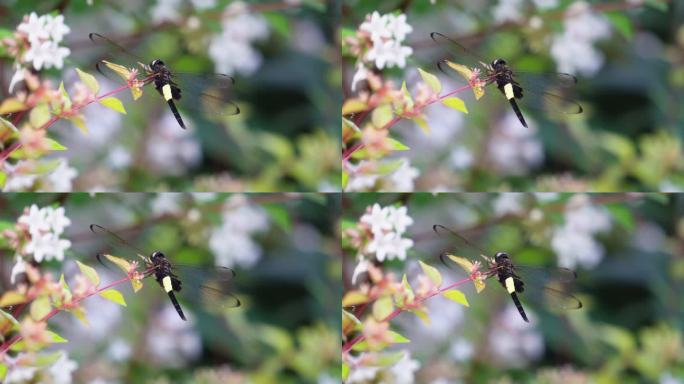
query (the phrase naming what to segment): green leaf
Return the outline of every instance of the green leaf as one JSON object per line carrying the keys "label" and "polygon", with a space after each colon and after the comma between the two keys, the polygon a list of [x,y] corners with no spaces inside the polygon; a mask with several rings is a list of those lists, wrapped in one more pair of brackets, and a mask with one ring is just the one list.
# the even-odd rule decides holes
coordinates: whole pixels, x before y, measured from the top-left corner
{"label": "green leaf", "polygon": [[46,297],[39,297],[32,302],[30,306],[30,314],[33,319],[37,321],[42,320],[51,310],[50,300]]}
{"label": "green leaf", "polygon": [[[10,324],[11,322],[12,326],[11,330],[15,330],[19,328],[19,322],[15,319],[13,315],[1,309],[0,310],[0,317],[6,319]],[[0,322],[0,324],[6,324],[1,322]]]}
{"label": "green leaf", "polygon": [[419,68],[418,69],[418,70],[423,80],[432,90],[435,94],[439,94],[441,92],[442,88],[441,84],[438,78],[434,75]]}
{"label": "green leaf", "polygon": [[632,212],[629,208],[624,205],[620,204],[610,204],[605,206],[613,218],[623,226],[626,230],[630,232],[634,230],[635,226],[635,221]]}
{"label": "green leaf", "polygon": [[[7,365],[3,364],[5,363],[0,363],[0,382],[2,382],[6,377],[6,376],[8,369]],[[348,367],[347,369],[347,375],[348,373]]]}
{"label": "green leaf", "polygon": [[114,97],[105,97],[107,98],[100,99],[99,102],[100,104],[113,110],[121,113],[126,115],[126,111],[122,103],[118,98]]}
{"label": "green leaf", "polygon": [[379,299],[373,304],[372,313],[376,320],[382,321],[388,317],[394,310],[394,306],[392,298],[388,296]]}
{"label": "green leaf", "polygon": [[393,344],[394,343],[409,343],[410,341],[409,339],[398,333],[394,331],[390,330],[388,330],[387,334],[391,335]]}
{"label": "green leaf", "polygon": [[442,296],[453,301],[463,305],[469,308],[469,304],[465,295],[462,291],[454,289],[453,290],[449,290],[442,293]]}
{"label": "green leaf", "polygon": [[77,260],[76,262],[82,274],[86,276],[91,282],[94,286],[95,286],[99,285],[100,281],[99,275],[97,273],[95,269],[89,266],[84,264]]}
{"label": "green leaf", "polygon": [[4,293],[0,299],[0,307],[5,307],[23,303],[24,303],[28,300],[24,295],[15,291],[9,291]]}
{"label": "green leaf", "polygon": [[364,102],[358,99],[349,99],[343,104],[342,109],[342,115],[346,115],[354,113],[362,112],[368,110],[368,105]]}
{"label": "green leaf", "polygon": [[[346,381],[348,377],[350,372],[350,368],[348,364],[345,362],[343,362],[342,366],[341,377],[343,381]],[[0,376],[1,379],[4,376]],[[2,373],[1,370],[0,373]],[[0,368],[2,367],[1,365]]]}
{"label": "green leaf", "polygon": [[53,343],[65,343],[69,341],[58,334],[52,331],[48,330],[44,331],[50,336],[50,341]]}
{"label": "green leaf", "polygon": [[411,109],[413,108],[414,104],[412,97],[407,88],[406,82],[404,81],[403,80],[401,89],[404,95],[406,103],[406,108],[410,110]]}
{"label": "green leaf", "polygon": [[15,125],[11,122],[5,119],[0,117],[0,135],[4,136],[7,135],[6,131],[10,131],[11,133],[10,134],[19,132]]}
{"label": "green leaf", "polygon": [[7,174],[5,172],[1,171],[0,172],[0,189],[4,188],[6,183],[7,178]]}
{"label": "green leaf", "polygon": [[64,146],[55,140],[47,137],[44,140],[47,144],[49,150],[61,151],[66,150],[68,148]]}
{"label": "green leaf", "polygon": [[393,113],[392,108],[389,104],[384,104],[374,109],[371,115],[371,120],[373,124],[376,128],[383,128],[392,121],[393,117]]}
{"label": "green leaf", "polygon": [[265,205],[264,208],[270,217],[283,231],[288,232],[290,231],[292,225],[290,216],[288,210],[282,205]]}
{"label": "green leaf", "polygon": [[88,129],[82,116],[78,115],[66,118],[70,121],[85,134],[88,134]]}
{"label": "green leaf", "polygon": [[626,39],[631,40],[634,34],[632,22],[628,16],[621,12],[603,12],[604,15],[617,31],[618,30]]}
{"label": "green leaf", "polygon": [[29,113],[29,121],[32,127],[39,128],[46,124],[50,119],[51,115],[50,114],[50,109],[46,103],[40,103],[33,108]]}
{"label": "green leaf", "polygon": [[468,112],[467,108],[463,100],[457,97],[449,97],[442,100],[442,104],[446,106],[456,110],[464,113],[467,114]]}
{"label": "green leaf", "polygon": [[423,133],[430,134],[430,128],[425,119],[416,117],[416,118],[411,119],[425,132]]}
{"label": "green leaf", "polygon": [[99,90],[99,85],[95,77],[86,72],[80,70],[80,69],[76,68],[77,73],[81,81],[91,90],[93,94],[97,94]]}
{"label": "green leaf", "polygon": [[[347,171],[343,169],[342,174],[342,189],[345,189],[347,185],[349,179],[349,175]],[[0,188],[3,187],[2,178],[1,180],[2,173],[0,173]]]}
{"label": "green leaf", "polygon": [[64,103],[64,110],[68,110],[71,108],[72,104],[71,100],[69,96],[64,87],[64,85],[63,81],[61,82],[60,83],[59,90],[63,99]]}
{"label": "green leaf", "polygon": [[363,293],[359,291],[353,290],[355,291],[351,291],[344,295],[342,302],[342,307],[347,307],[366,303],[369,301],[369,297]]}
{"label": "green leaf", "polygon": [[114,289],[108,289],[99,293],[100,296],[111,301],[121,305],[125,307],[127,306],[123,296],[120,292]]}
{"label": "green leaf", "polygon": [[25,110],[29,107],[18,99],[14,98],[8,98],[3,101],[0,105],[0,115],[3,115],[17,112]]}
{"label": "green leaf", "polygon": [[419,263],[421,267],[424,272],[430,279],[436,287],[439,287],[442,283],[442,279],[441,275],[437,269],[419,260]]}
{"label": "green leaf", "polygon": [[409,150],[410,148],[397,140],[390,137],[389,136],[386,140],[391,146],[393,150],[398,151],[402,151]]}

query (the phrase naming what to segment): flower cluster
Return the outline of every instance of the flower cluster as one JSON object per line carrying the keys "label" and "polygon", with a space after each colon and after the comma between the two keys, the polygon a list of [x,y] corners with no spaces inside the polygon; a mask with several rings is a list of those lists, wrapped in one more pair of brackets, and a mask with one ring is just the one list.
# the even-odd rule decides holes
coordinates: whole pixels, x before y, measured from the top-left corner
{"label": "flower cluster", "polygon": [[52,171],[41,174],[34,169],[42,164],[31,161],[20,161],[13,165],[6,161],[0,168],[8,176],[2,189],[3,192],[15,192],[36,190],[58,192],[68,192],[72,191],[73,185],[73,180],[77,177],[78,173],[75,168],[69,166],[69,161],[63,158],[56,161],[56,165]]}
{"label": "flower cluster", "polygon": [[13,38],[6,38],[2,40],[2,45],[6,46],[10,54],[16,58],[15,67],[16,71],[10,82],[9,93],[13,90],[14,86],[25,78],[25,71],[21,64],[31,64],[36,71],[54,67],[59,69],[63,67],[64,60],[70,53],[70,49],[59,45],[65,34],[69,33],[70,29],[64,22],[64,15],[55,16],[49,15],[38,16],[34,11],[30,15],[24,16],[22,23],[18,25]]}
{"label": "flower cluster", "polygon": [[551,246],[558,256],[558,262],[560,266],[572,269],[579,265],[585,268],[593,268],[600,262],[604,254],[604,249],[600,243],[595,240],[593,236],[598,233],[608,231],[612,226],[610,217],[606,211],[599,207],[592,204],[588,195],[582,194],[576,194],[568,201],[565,211],[565,222],[562,226],[555,228],[551,242]]}
{"label": "flower cluster", "polygon": [[[9,384],[17,384],[29,382],[34,382],[37,378],[39,382],[48,382],[58,384],[68,384],[72,382],[72,373],[76,370],[78,366],[76,362],[69,359],[68,353],[64,351],[60,351],[57,359],[51,364],[46,365],[40,363],[41,357],[30,353],[19,353],[14,359],[7,354],[4,359],[7,364],[8,368],[4,383]],[[44,360],[45,356],[41,358]]]}
{"label": "flower cluster", "polygon": [[610,24],[599,14],[592,12],[590,5],[583,1],[573,3],[567,10],[564,22],[564,32],[553,37],[550,54],[556,62],[559,71],[574,74],[578,73],[587,76],[593,75],[603,66],[604,56],[592,45],[597,41],[609,37],[611,33]]}
{"label": "flower cluster", "polygon": [[384,382],[403,384],[409,384],[414,382],[415,373],[420,367],[420,362],[412,358],[409,350],[403,350],[392,355],[400,355],[399,360],[388,366],[383,363],[383,356],[375,353],[365,353],[356,358],[350,357],[350,372],[346,382],[350,384],[355,383]]}
{"label": "flower cluster", "polygon": [[269,34],[268,24],[263,16],[250,13],[249,6],[240,0],[232,3],[226,8],[222,18],[222,32],[211,38],[208,50],[209,55],[215,63],[217,71],[231,75],[236,72],[245,75],[250,75],[259,68],[262,58],[259,52],[251,45],[255,42],[266,39]]}
{"label": "flower cluster", "polygon": [[236,265],[246,268],[251,267],[257,263],[261,256],[262,251],[258,244],[251,238],[253,234],[266,231],[269,227],[269,220],[265,212],[258,207],[250,203],[245,195],[237,194],[230,197],[225,203],[222,218],[222,224],[210,232],[209,247],[214,254],[217,265],[229,267]]}
{"label": "flower cluster", "polygon": [[382,208],[377,202],[372,207],[368,207],[365,214],[360,218],[356,228],[348,230],[346,234],[351,240],[357,251],[357,258],[358,262],[352,278],[354,282],[360,273],[367,272],[370,264],[369,257],[373,257],[380,262],[394,259],[405,260],[407,251],[413,246],[413,240],[401,237],[409,226],[413,223],[413,219],[408,215],[406,206],[397,207],[391,206]]}
{"label": "flower cluster", "polygon": [[403,68],[406,64],[406,60],[413,52],[411,47],[402,45],[406,37],[413,29],[406,21],[406,14],[397,15],[391,14],[380,15],[376,10],[372,15],[367,15],[364,22],[360,25],[355,36],[346,40],[351,48],[352,52],[358,59],[352,85],[352,91],[356,88],[357,82],[368,79],[369,70],[368,66],[372,64],[379,69],[396,67]]}
{"label": "flower cluster", "polygon": [[[358,165],[348,164],[349,180],[345,188],[346,192],[357,192],[373,190],[383,191],[406,192],[412,192],[414,189],[414,181],[420,174],[419,170],[411,165],[409,159],[405,158],[400,158],[397,160],[391,160],[388,162],[366,161],[361,161]],[[384,175],[377,171],[389,165],[388,163],[396,163],[398,164],[393,171]]]}

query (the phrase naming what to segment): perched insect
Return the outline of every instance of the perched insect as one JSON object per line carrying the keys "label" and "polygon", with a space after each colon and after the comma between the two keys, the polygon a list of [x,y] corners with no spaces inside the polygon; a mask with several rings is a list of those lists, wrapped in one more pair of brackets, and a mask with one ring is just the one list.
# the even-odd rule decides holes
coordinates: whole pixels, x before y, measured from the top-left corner
{"label": "perched insect", "polygon": [[181,319],[186,320],[185,314],[174,294],[182,291],[188,294],[185,298],[198,300],[202,296],[212,306],[232,308],[241,306],[239,299],[230,293],[229,284],[236,274],[232,269],[223,267],[205,267],[185,265],[173,263],[161,251],[154,251],[145,257],[145,253],[124,240],[116,234],[99,225],[90,224],[91,231],[107,242],[108,246],[121,254],[98,253],[97,258],[100,263],[109,268],[115,265],[121,267],[119,260],[123,260],[129,265],[134,265],[133,262],[141,262],[145,268],[140,272],[143,278],[153,277],[166,292]]}
{"label": "perched insect", "polygon": [[[183,129],[187,128],[176,106],[177,101],[182,108],[207,115],[236,115],[240,113],[239,107],[229,100],[230,96],[229,92],[234,84],[234,78],[224,74],[211,74],[203,75],[171,71],[161,59],[157,58],[150,61],[146,65],[144,60],[113,41],[97,33],[90,33],[88,38],[96,44],[107,49],[108,55],[112,55],[112,62],[105,60],[98,62],[96,66],[98,71],[107,78],[117,81],[125,81],[129,83],[137,80],[143,85],[153,84],[155,89],[167,103],[176,120]],[[129,73],[136,68],[142,70],[145,75],[142,79],[132,78],[127,78]]]}
{"label": "perched insect", "polygon": [[553,72],[541,73],[514,71],[508,64],[506,60],[499,58],[489,61],[482,59],[480,55],[474,53],[452,39],[438,32],[433,32],[429,35],[436,43],[452,52],[446,58],[442,58],[438,63],[439,70],[449,76],[458,75],[459,81],[465,77],[475,90],[477,99],[484,93],[484,87],[494,84],[509,102],[518,119],[524,127],[529,127],[517,103],[526,108],[539,109],[549,113],[572,114],[579,114],[583,112],[583,108],[577,102],[545,90],[555,88],[571,88],[577,83],[577,78],[571,74]]}
{"label": "perched insect", "polygon": [[[560,268],[529,266],[514,264],[510,256],[505,252],[496,252],[493,257],[487,255],[488,253],[462,236],[442,225],[433,225],[433,229],[437,234],[446,233],[450,235],[461,244],[459,252],[468,252],[462,248],[469,247],[471,251],[476,251],[487,262],[487,267],[479,272],[483,280],[495,277],[507,291],[524,321],[530,322],[517,294],[526,293],[525,297],[537,301],[542,301],[550,307],[565,310],[578,309],[582,307],[581,301],[566,291],[566,285],[576,279],[576,273],[570,269]],[[449,266],[449,261],[460,263],[461,255],[455,256],[443,252],[439,257],[445,265]]]}

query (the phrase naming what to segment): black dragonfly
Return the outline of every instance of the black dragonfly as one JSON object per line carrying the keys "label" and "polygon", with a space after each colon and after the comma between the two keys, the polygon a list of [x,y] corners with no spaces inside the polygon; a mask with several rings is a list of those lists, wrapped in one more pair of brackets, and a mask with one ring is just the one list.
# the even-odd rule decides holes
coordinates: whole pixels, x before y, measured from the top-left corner
{"label": "black dragonfly", "polygon": [[439,45],[451,52],[448,56],[441,59],[438,63],[438,68],[445,74],[451,76],[457,75],[465,76],[458,67],[465,65],[468,69],[480,71],[481,76],[476,79],[468,79],[472,86],[475,81],[474,87],[480,86],[485,87],[494,83],[509,102],[518,119],[524,127],[529,127],[518,105],[519,102],[524,108],[537,109],[550,113],[569,114],[579,114],[583,112],[581,105],[574,101],[557,94],[546,91],[549,89],[570,88],[577,84],[577,78],[571,74],[551,72],[543,73],[534,72],[514,71],[503,58],[496,58],[490,62],[452,39],[438,32],[431,32],[430,37]]}
{"label": "black dragonfly", "polygon": [[[566,268],[543,267],[514,264],[510,256],[505,252],[498,252],[492,257],[485,251],[462,236],[442,225],[433,225],[433,229],[438,235],[444,233],[449,234],[460,243],[459,253],[468,251],[464,247],[469,247],[471,251],[477,252],[487,263],[486,268],[480,271],[483,280],[492,277],[496,277],[500,284],[507,290],[524,321],[530,322],[517,294],[527,293],[523,296],[537,302],[541,302],[552,308],[564,310],[578,309],[582,307],[581,301],[568,292],[568,284],[573,282],[577,276],[575,272]],[[445,265],[449,268],[448,260],[455,261],[452,255],[444,253],[439,256]],[[472,256],[465,258],[472,260]]]}
{"label": "black dragonfly", "polygon": [[116,234],[97,224],[91,224],[89,229],[107,243],[113,253],[97,253],[97,260],[107,268],[111,269],[116,266],[122,268],[117,262],[116,258],[122,259],[130,264],[134,261],[144,264],[144,269],[140,272],[143,278],[153,277],[168,295],[173,305],[182,320],[186,320],[185,315],[174,294],[182,291],[187,294],[183,297],[199,299],[201,297],[212,307],[233,308],[241,306],[240,300],[230,292],[230,283],[235,276],[234,270],[225,267],[184,265],[171,262],[164,253],[157,251],[148,254],[135,247]]}
{"label": "black dragonfly", "polygon": [[90,33],[89,37],[91,41],[108,51],[107,57],[111,60],[102,60],[96,64],[96,68],[103,76],[116,81],[123,80],[130,83],[131,79],[123,79],[120,71],[114,69],[120,66],[129,70],[133,69],[142,70],[145,76],[138,80],[144,85],[153,84],[155,89],[167,103],[180,126],[185,129],[185,124],[176,106],[176,101],[183,109],[211,116],[236,115],[240,113],[239,107],[230,100],[230,93],[235,82],[233,78],[225,74],[199,74],[171,71],[161,59],[157,58],[147,62],[115,42],[98,33]]}

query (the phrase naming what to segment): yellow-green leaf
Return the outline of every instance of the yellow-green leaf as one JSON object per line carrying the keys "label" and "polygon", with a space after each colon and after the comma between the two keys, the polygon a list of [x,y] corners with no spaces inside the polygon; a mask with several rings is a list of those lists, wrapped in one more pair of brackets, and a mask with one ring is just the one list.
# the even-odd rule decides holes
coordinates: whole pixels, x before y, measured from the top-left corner
{"label": "yellow-green leaf", "polygon": [[453,290],[449,290],[442,293],[442,296],[453,301],[463,305],[469,308],[469,304],[465,295],[462,291],[454,289]]}
{"label": "yellow-green leaf", "polygon": [[363,293],[359,291],[354,290],[347,293],[344,297],[342,301],[342,307],[347,307],[367,303],[369,299],[369,297]]}
{"label": "yellow-green leaf", "polygon": [[95,269],[78,261],[76,261],[81,272],[84,275],[89,279],[94,286],[95,286],[99,285],[100,279]]}
{"label": "yellow-green leaf", "polygon": [[463,100],[457,97],[449,97],[442,100],[442,104],[446,106],[456,110],[467,114],[469,112],[468,111],[465,104]]}
{"label": "yellow-green leaf", "polygon": [[52,331],[48,330],[45,331],[48,336],[49,336],[50,342],[55,343],[65,343],[69,341],[60,335]]}
{"label": "yellow-green leaf", "polygon": [[364,102],[358,99],[349,99],[343,104],[342,109],[342,115],[346,115],[359,112],[365,111],[368,109],[368,105]]}
{"label": "yellow-green leaf", "polygon": [[413,120],[424,132],[425,133],[429,135],[430,133],[430,128],[425,119],[416,117],[417,118],[413,118]]}
{"label": "yellow-green leaf", "polygon": [[428,313],[425,311],[416,309],[412,311],[420,318],[424,325],[429,326],[430,326],[431,322]]}
{"label": "yellow-green leaf", "polygon": [[18,304],[24,303],[28,300],[24,295],[14,291],[9,291],[4,293],[0,299],[0,307],[5,307]]}
{"label": "yellow-green leaf", "polygon": [[100,296],[121,305],[125,307],[126,303],[122,294],[118,291],[114,289],[109,289],[99,293]]}
{"label": "yellow-green leaf", "polygon": [[387,333],[391,336],[393,344],[394,343],[409,343],[410,341],[409,339],[398,333],[394,331],[388,329]]}
{"label": "yellow-green leaf", "polygon": [[55,140],[47,137],[44,140],[47,144],[48,149],[51,150],[58,151],[67,150],[67,147],[64,146]]}
{"label": "yellow-green leaf", "polygon": [[[344,169],[343,168],[342,174],[342,178],[341,183],[342,189],[346,188],[349,178],[349,173]],[[2,187],[2,186],[0,182],[0,187]]]}
{"label": "yellow-green leaf", "polygon": [[[11,330],[14,330],[19,328],[19,322],[15,319],[13,315],[0,309],[0,317],[1,317],[7,321],[7,322],[12,324],[12,326]],[[0,322],[1,323],[3,328],[8,323],[2,322]]]}
{"label": "yellow-green leaf", "polygon": [[392,108],[389,104],[384,104],[374,109],[371,115],[371,120],[373,124],[376,128],[383,128],[393,119],[393,115]]}
{"label": "yellow-green leaf", "polygon": [[373,308],[372,312],[376,320],[381,321],[391,314],[394,310],[394,306],[392,298],[387,296],[388,297],[383,297],[379,299],[373,304]]}
{"label": "yellow-green leaf", "polygon": [[8,98],[3,101],[0,105],[0,115],[9,114],[25,110],[29,107],[19,100],[15,98]]}
{"label": "yellow-green leaf", "polygon": [[94,76],[77,68],[76,69],[76,70],[81,81],[90,89],[93,94],[97,94],[99,90],[99,85],[97,81]]}
{"label": "yellow-green leaf", "polygon": [[68,311],[70,312],[85,326],[89,325],[85,311],[82,307],[75,307]]}
{"label": "yellow-green leaf", "polygon": [[6,131],[10,131],[9,135],[10,134],[18,133],[18,130],[15,125],[11,122],[7,120],[0,117],[0,137],[5,137],[5,135],[7,135]]}
{"label": "yellow-green leaf", "polygon": [[414,102],[410,93],[409,92],[405,81],[402,82],[402,87],[401,89],[404,95],[406,103],[406,109],[412,109],[414,105]]}
{"label": "yellow-green leaf", "polygon": [[409,150],[410,148],[397,140],[390,137],[389,137],[385,140],[389,143],[393,150],[398,151],[402,151]]}
{"label": "yellow-green leaf", "polygon": [[6,183],[7,178],[7,174],[5,172],[1,171],[0,172],[0,189],[4,188],[4,187]]}
{"label": "yellow-green leaf", "polygon": [[438,78],[434,75],[430,73],[419,68],[418,69],[418,70],[423,80],[432,90],[435,94],[439,94],[441,92],[442,88],[441,84]]}
{"label": "yellow-green leaf", "polygon": [[442,283],[442,279],[441,275],[437,269],[419,260],[419,263],[421,267],[424,272],[430,279],[436,287],[439,287]]}
{"label": "yellow-green leaf", "polygon": [[85,134],[88,134],[88,129],[85,124],[85,122],[83,116],[79,115],[75,115],[68,118],[69,122],[70,121]]}
{"label": "yellow-green leaf", "polygon": [[50,300],[46,297],[40,297],[32,301],[30,308],[30,312],[31,318],[37,321],[42,320],[51,310]]}
{"label": "yellow-green leaf", "polygon": [[32,127],[36,128],[40,128],[50,120],[50,109],[46,103],[40,103],[33,108],[29,113],[29,121]]}
{"label": "yellow-green leaf", "polygon": [[59,90],[61,94],[64,104],[64,110],[69,110],[71,107],[72,103],[69,96],[64,87],[64,83],[60,82]]}
{"label": "yellow-green leaf", "polygon": [[[450,68],[454,70],[458,73],[465,78],[465,79],[469,84],[473,84],[473,80],[474,74],[472,70],[467,66],[449,61],[445,61]],[[484,87],[473,87],[472,89],[477,101],[484,95]]]}
{"label": "yellow-green leaf", "polygon": [[100,104],[123,114],[127,114],[126,113],[125,109],[122,103],[118,98],[114,97],[107,97],[100,100],[99,101]]}
{"label": "yellow-green leaf", "polygon": [[342,366],[341,377],[343,381],[346,381],[348,377],[350,372],[350,368],[348,364],[345,362],[343,362]]}

